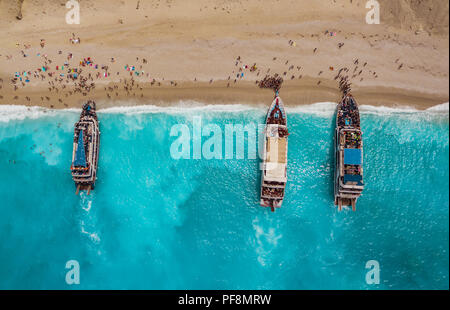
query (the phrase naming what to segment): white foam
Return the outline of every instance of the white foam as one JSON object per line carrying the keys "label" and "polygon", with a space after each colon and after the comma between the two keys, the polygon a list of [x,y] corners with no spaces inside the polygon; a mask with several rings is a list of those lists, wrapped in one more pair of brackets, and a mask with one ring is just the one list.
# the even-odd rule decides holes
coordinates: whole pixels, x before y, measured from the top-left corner
{"label": "white foam", "polygon": [[360,112],[363,113],[383,114],[402,113],[414,113],[421,112],[421,111],[409,106],[399,107],[374,106],[368,105],[361,105],[359,108]]}
{"label": "white foam", "polygon": [[92,206],[92,201],[88,201],[87,204],[86,208],[85,206],[82,206],[82,207],[85,211],[89,212]]}
{"label": "white foam", "polygon": [[[379,106],[365,105],[360,105],[359,109],[362,114],[368,113],[377,114],[407,113],[439,112],[449,112],[449,102],[441,104],[432,107],[425,110],[419,110],[415,108],[409,106],[395,107]],[[333,114],[336,110],[337,103],[333,102],[321,102],[308,105],[302,105],[291,107],[286,107],[286,111],[292,113],[302,113],[325,114]]]}
{"label": "white foam", "polygon": [[7,122],[11,120],[22,120],[26,118],[30,118],[34,119],[39,117],[45,114],[46,112],[44,108],[9,105],[2,105],[0,108],[0,122]]}
{"label": "white foam", "polygon": [[143,105],[127,106],[127,105],[108,108],[98,110],[99,113],[139,114],[154,113],[180,114],[188,112],[198,112],[196,111],[205,112],[203,111],[212,112],[241,112],[245,111],[258,110],[257,106],[242,104],[205,104],[195,101],[178,101],[180,102],[162,106],[156,105]]}
{"label": "white foam", "polygon": [[316,103],[307,105],[300,105],[291,107],[287,106],[286,108],[286,112],[289,113],[302,114],[300,113],[314,114],[324,116],[329,116],[333,115],[336,109],[337,103],[331,102],[320,102]]}
{"label": "white foam", "polygon": [[[205,104],[194,101],[181,101],[175,104],[163,106],[155,105],[119,106],[99,110],[99,113],[112,113],[135,114],[156,113],[181,114],[191,112],[226,112],[235,113],[249,111],[259,111],[265,113],[268,105],[260,104]],[[381,114],[404,113],[442,112],[448,112],[449,108],[449,103],[444,103],[430,108],[426,110],[419,110],[409,106],[399,107],[376,106],[366,105],[360,105],[360,111],[362,114],[366,113]],[[291,106],[287,106],[285,110],[289,113],[299,114],[303,113],[320,115],[325,116],[330,116],[334,114],[336,110],[337,103],[333,102],[319,102],[315,104]]]}
{"label": "white foam", "polygon": [[411,114],[412,113],[436,113],[449,112],[449,102],[443,103],[429,108],[425,110],[419,110],[415,108],[406,106],[400,107],[373,106],[369,105],[361,105],[359,109],[361,113],[385,114],[401,113],[402,114],[407,113]]}
{"label": "white foam", "polygon": [[70,109],[58,110],[45,108],[37,106],[10,105],[0,105],[0,122],[8,122],[12,120],[36,119],[45,116],[54,116],[62,111],[77,112],[79,113],[82,110],[78,109]]}
{"label": "white foam", "polygon": [[[99,110],[98,113],[111,113],[134,114],[156,113],[179,114],[191,112],[223,112],[236,113],[250,111],[258,111],[264,113],[267,111],[268,105],[261,104],[205,104],[195,101],[181,101],[171,105],[160,106],[154,105],[118,106]],[[308,105],[301,105],[290,107],[286,107],[286,111],[290,113],[303,113],[326,114],[333,114],[336,108],[336,103],[328,102],[321,102]]]}
{"label": "white foam", "polygon": [[440,104],[439,104],[435,106],[429,108],[425,111],[434,112],[449,112],[449,102],[444,103]]}
{"label": "white foam", "polygon": [[[179,114],[201,112],[219,112],[238,113],[252,111],[257,111],[265,114],[268,105],[262,104],[204,104],[200,102],[190,100],[177,102],[167,105],[132,105],[126,104],[98,110],[98,113],[117,114],[124,114],[128,115],[135,114],[161,113],[172,114]],[[35,106],[9,105],[0,105],[0,122],[7,122],[14,120],[34,119],[45,116],[54,116],[65,112],[80,113],[81,109],[70,108],[66,109],[52,109]],[[394,107],[363,105],[360,106],[360,112],[363,114],[367,113],[378,114],[407,113],[436,113],[449,112],[449,102],[431,107],[423,111],[408,106],[402,107]],[[305,113],[323,116],[332,116],[335,112],[337,103],[331,102],[319,102],[314,104],[293,106],[286,106],[287,113],[301,114]]]}

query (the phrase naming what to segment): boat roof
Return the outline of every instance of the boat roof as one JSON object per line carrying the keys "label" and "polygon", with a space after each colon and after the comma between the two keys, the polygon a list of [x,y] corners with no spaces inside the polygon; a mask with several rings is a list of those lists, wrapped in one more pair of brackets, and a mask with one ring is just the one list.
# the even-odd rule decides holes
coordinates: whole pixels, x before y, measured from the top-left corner
{"label": "boat roof", "polygon": [[85,167],[87,166],[86,159],[85,150],[83,140],[83,130],[80,130],[80,133],[78,139],[78,143],[74,161],[73,164],[74,167]]}
{"label": "boat roof", "polygon": [[281,182],[285,182],[287,181],[286,172],[286,164],[269,162],[271,163],[265,163],[265,175],[264,180],[266,181]]}
{"label": "boat roof", "polygon": [[344,164],[351,165],[361,165],[362,159],[362,154],[361,149],[355,149],[347,148],[345,149],[344,150]]}
{"label": "boat roof", "polygon": [[281,163],[287,163],[287,144],[286,146],[287,141],[286,138],[278,138],[268,137],[267,140],[267,158],[266,162]]}
{"label": "boat roof", "polygon": [[287,138],[282,138],[268,137],[266,146],[267,150],[267,157],[265,163],[265,180],[270,181],[282,182],[286,182],[287,150]]}

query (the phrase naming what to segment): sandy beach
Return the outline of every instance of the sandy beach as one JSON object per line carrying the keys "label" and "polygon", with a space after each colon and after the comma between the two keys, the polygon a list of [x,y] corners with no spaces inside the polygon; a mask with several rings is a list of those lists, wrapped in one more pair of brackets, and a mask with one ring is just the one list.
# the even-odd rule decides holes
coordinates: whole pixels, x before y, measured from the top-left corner
{"label": "sandy beach", "polygon": [[267,75],[279,74],[284,80],[280,93],[287,106],[329,101],[336,102],[340,99],[338,74],[346,74],[352,85],[352,92],[360,104],[391,106],[406,106],[423,109],[449,101],[449,71],[448,0],[410,1],[406,0],[380,1],[380,25],[366,24],[366,1],[347,0],[293,1],[252,0],[228,1],[219,0],[111,1],[80,1],[80,25],[66,24],[66,1],[26,1],[0,0],[0,104],[36,105],[54,108],[78,107],[88,99],[102,101],[102,108],[119,105],[131,98],[132,103],[166,105],[183,100],[194,100],[208,104],[225,103],[268,104],[273,96],[273,91],[258,88],[257,83]]}

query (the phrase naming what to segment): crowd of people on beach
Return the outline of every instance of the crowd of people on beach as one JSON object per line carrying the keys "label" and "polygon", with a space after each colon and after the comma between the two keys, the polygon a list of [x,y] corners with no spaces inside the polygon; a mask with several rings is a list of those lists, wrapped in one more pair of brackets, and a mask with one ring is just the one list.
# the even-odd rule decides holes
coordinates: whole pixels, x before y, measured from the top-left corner
{"label": "crowd of people on beach", "polygon": [[[51,92],[58,94],[58,102],[67,107],[68,105],[63,102],[63,95],[67,98],[78,93],[87,97],[89,93],[96,88],[96,82],[104,78],[107,84],[112,83],[116,85],[104,87],[108,99],[112,97],[114,91],[117,98],[119,95],[119,87],[121,83],[128,96],[129,95],[136,96],[136,93],[139,89],[143,98],[143,88],[136,79],[141,78],[148,78],[148,82],[150,86],[156,85],[161,86],[161,82],[157,82],[155,78],[150,78],[149,74],[144,71],[143,65],[149,64],[146,58],[141,59],[141,64],[130,66],[126,65],[125,68],[130,74],[129,82],[126,78],[120,78],[118,83],[108,79],[111,75],[109,65],[96,63],[91,56],[83,57],[78,63],[73,61],[74,55],[71,51],[67,55],[67,60],[59,64],[46,53],[40,52],[35,55],[43,63],[33,70],[16,71],[10,80],[13,90],[17,91],[34,81],[39,82],[47,81],[49,94],[46,96],[41,96],[41,101],[51,102]],[[80,38],[75,39],[73,33],[73,37],[69,40],[73,44],[80,44]],[[41,47],[45,48],[45,41],[43,38],[40,42]],[[7,60],[11,60],[13,55],[5,55]],[[25,50],[32,46],[28,44],[24,44]],[[0,89],[3,89],[3,79],[0,82]],[[56,55],[62,55],[63,51],[59,50]],[[22,50],[21,55],[30,56]],[[115,58],[111,57],[110,62],[115,63]],[[20,97],[16,95],[11,99],[16,100]],[[30,102],[30,97],[26,96],[25,99]],[[176,86],[176,83],[172,82],[171,86]],[[119,70],[115,76],[120,76]],[[139,57],[136,57],[136,61],[139,61]],[[3,95],[1,95],[0,99],[3,99]],[[55,107],[52,103],[50,107]]]}
{"label": "crowd of people on beach", "polygon": [[72,37],[70,39],[69,37],[69,42],[72,44],[81,44],[81,40],[80,37],[77,37],[77,39],[74,33],[72,33]]}
{"label": "crowd of people on beach", "polygon": [[[109,65],[97,63],[89,56],[81,58],[80,63],[74,63],[74,52],[67,53],[67,60],[58,64],[47,54],[45,39],[41,39],[39,44],[43,50],[36,55],[42,59],[43,64],[34,70],[16,72],[11,80],[15,92],[24,85],[31,84],[32,80],[47,81],[49,92],[55,92],[59,94],[58,102],[63,103],[64,97],[68,97],[78,93],[86,97],[95,88],[98,81],[103,80],[101,84],[115,84],[104,87],[106,98],[118,97],[122,88],[128,95],[143,97],[145,87],[150,86],[162,86],[164,78],[157,80],[151,76],[149,70],[145,67],[148,63],[148,59],[136,57],[136,64],[127,64],[123,67],[126,72],[128,79],[123,76],[123,72],[119,71],[112,73]],[[268,65],[264,67],[254,62],[245,62],[239,55],[235,60],[235,68],[228,78],[227,87],[231,87],[233,74],[235,84],[241,81],[254,81],[258,87],[272,89],[275,93],[279,92],[284,80],[302,79],[303,75],[293,71],[300,72],[304,66],[293,63],[288,59],[281,60],[277,57],[273,57],[273,62],[277,62],[275,71]],[[333,80],[338,80],[339,87],[344,95],[351,91],[351,82],[358,78],[362,81],[362,75],[367,64],[356,59],[353,63],[353,68],[347,67],[336,69],[333,65],[319,71],[316,78],[324,77],[326,80],[325,71],[338,71]],[[81,44],[81,39],[73,33],[69,40],[70,44]],[[26,48],[20,52],[23,57],[29,57],[30,44],[22,44]],[[178,81],[167,81],[167,85],[174,87],[178,86]],[[41,96],[41,101],[47,100],[52,103],[51,95]],[[117,57],[109,57],[109,62],[114,65],[117,61]],[[325,31],[324,35],[335,36],[336,32]],[[295,40],[289,40],[289,46],[296,47]],[[379,77],[375,72],[369,71],[374,78]],[[13,55],[4,55],[7,60],[11,60]],[[211,78],[208,83],[212,84],[215,80]],[[316,85],[321,85],[322,80],[318,80]],[[63,51],[59,50],[57,54],[62,55]],[[12,99],[19,99],[18,94]],[[344,45],[340,43],[338,47],[340,48]],[[192,81],[197,83],[197,77]],[[30,97],[24,97],[30,102]],[[265,77],[259,79],[260,74]],[[316,47],[313,52],[317,51]]]}
{"label": "crowd of people on beach", "polygon": [[345,95],[349,93],[351,90],[351,84],[348,78],[348,76],[343,76],[345,77],[340,77],[339,86],[340,91]]}
{"label": "crowd of people on beach", "polygon": [[261,88],[267,88],[272,89],[276,92],[278,92],[280,89],[284,79],[276,74],[272,76],[267,75],[260,81],[258,86]]}

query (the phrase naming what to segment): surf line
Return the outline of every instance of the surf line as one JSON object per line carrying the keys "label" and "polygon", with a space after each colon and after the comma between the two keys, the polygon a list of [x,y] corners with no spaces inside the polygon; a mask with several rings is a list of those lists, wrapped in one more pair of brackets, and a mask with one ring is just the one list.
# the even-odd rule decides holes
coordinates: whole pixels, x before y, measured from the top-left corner
{"label": "surf line", "polygon": [[208,308],[211,304],[213,297],[204,297],[198,296],[194,297],[192,296],[188,296],[188,294],[185,294],[185,296],[180,296],[178,302],[178,304],[183,305],[202,305]]}

